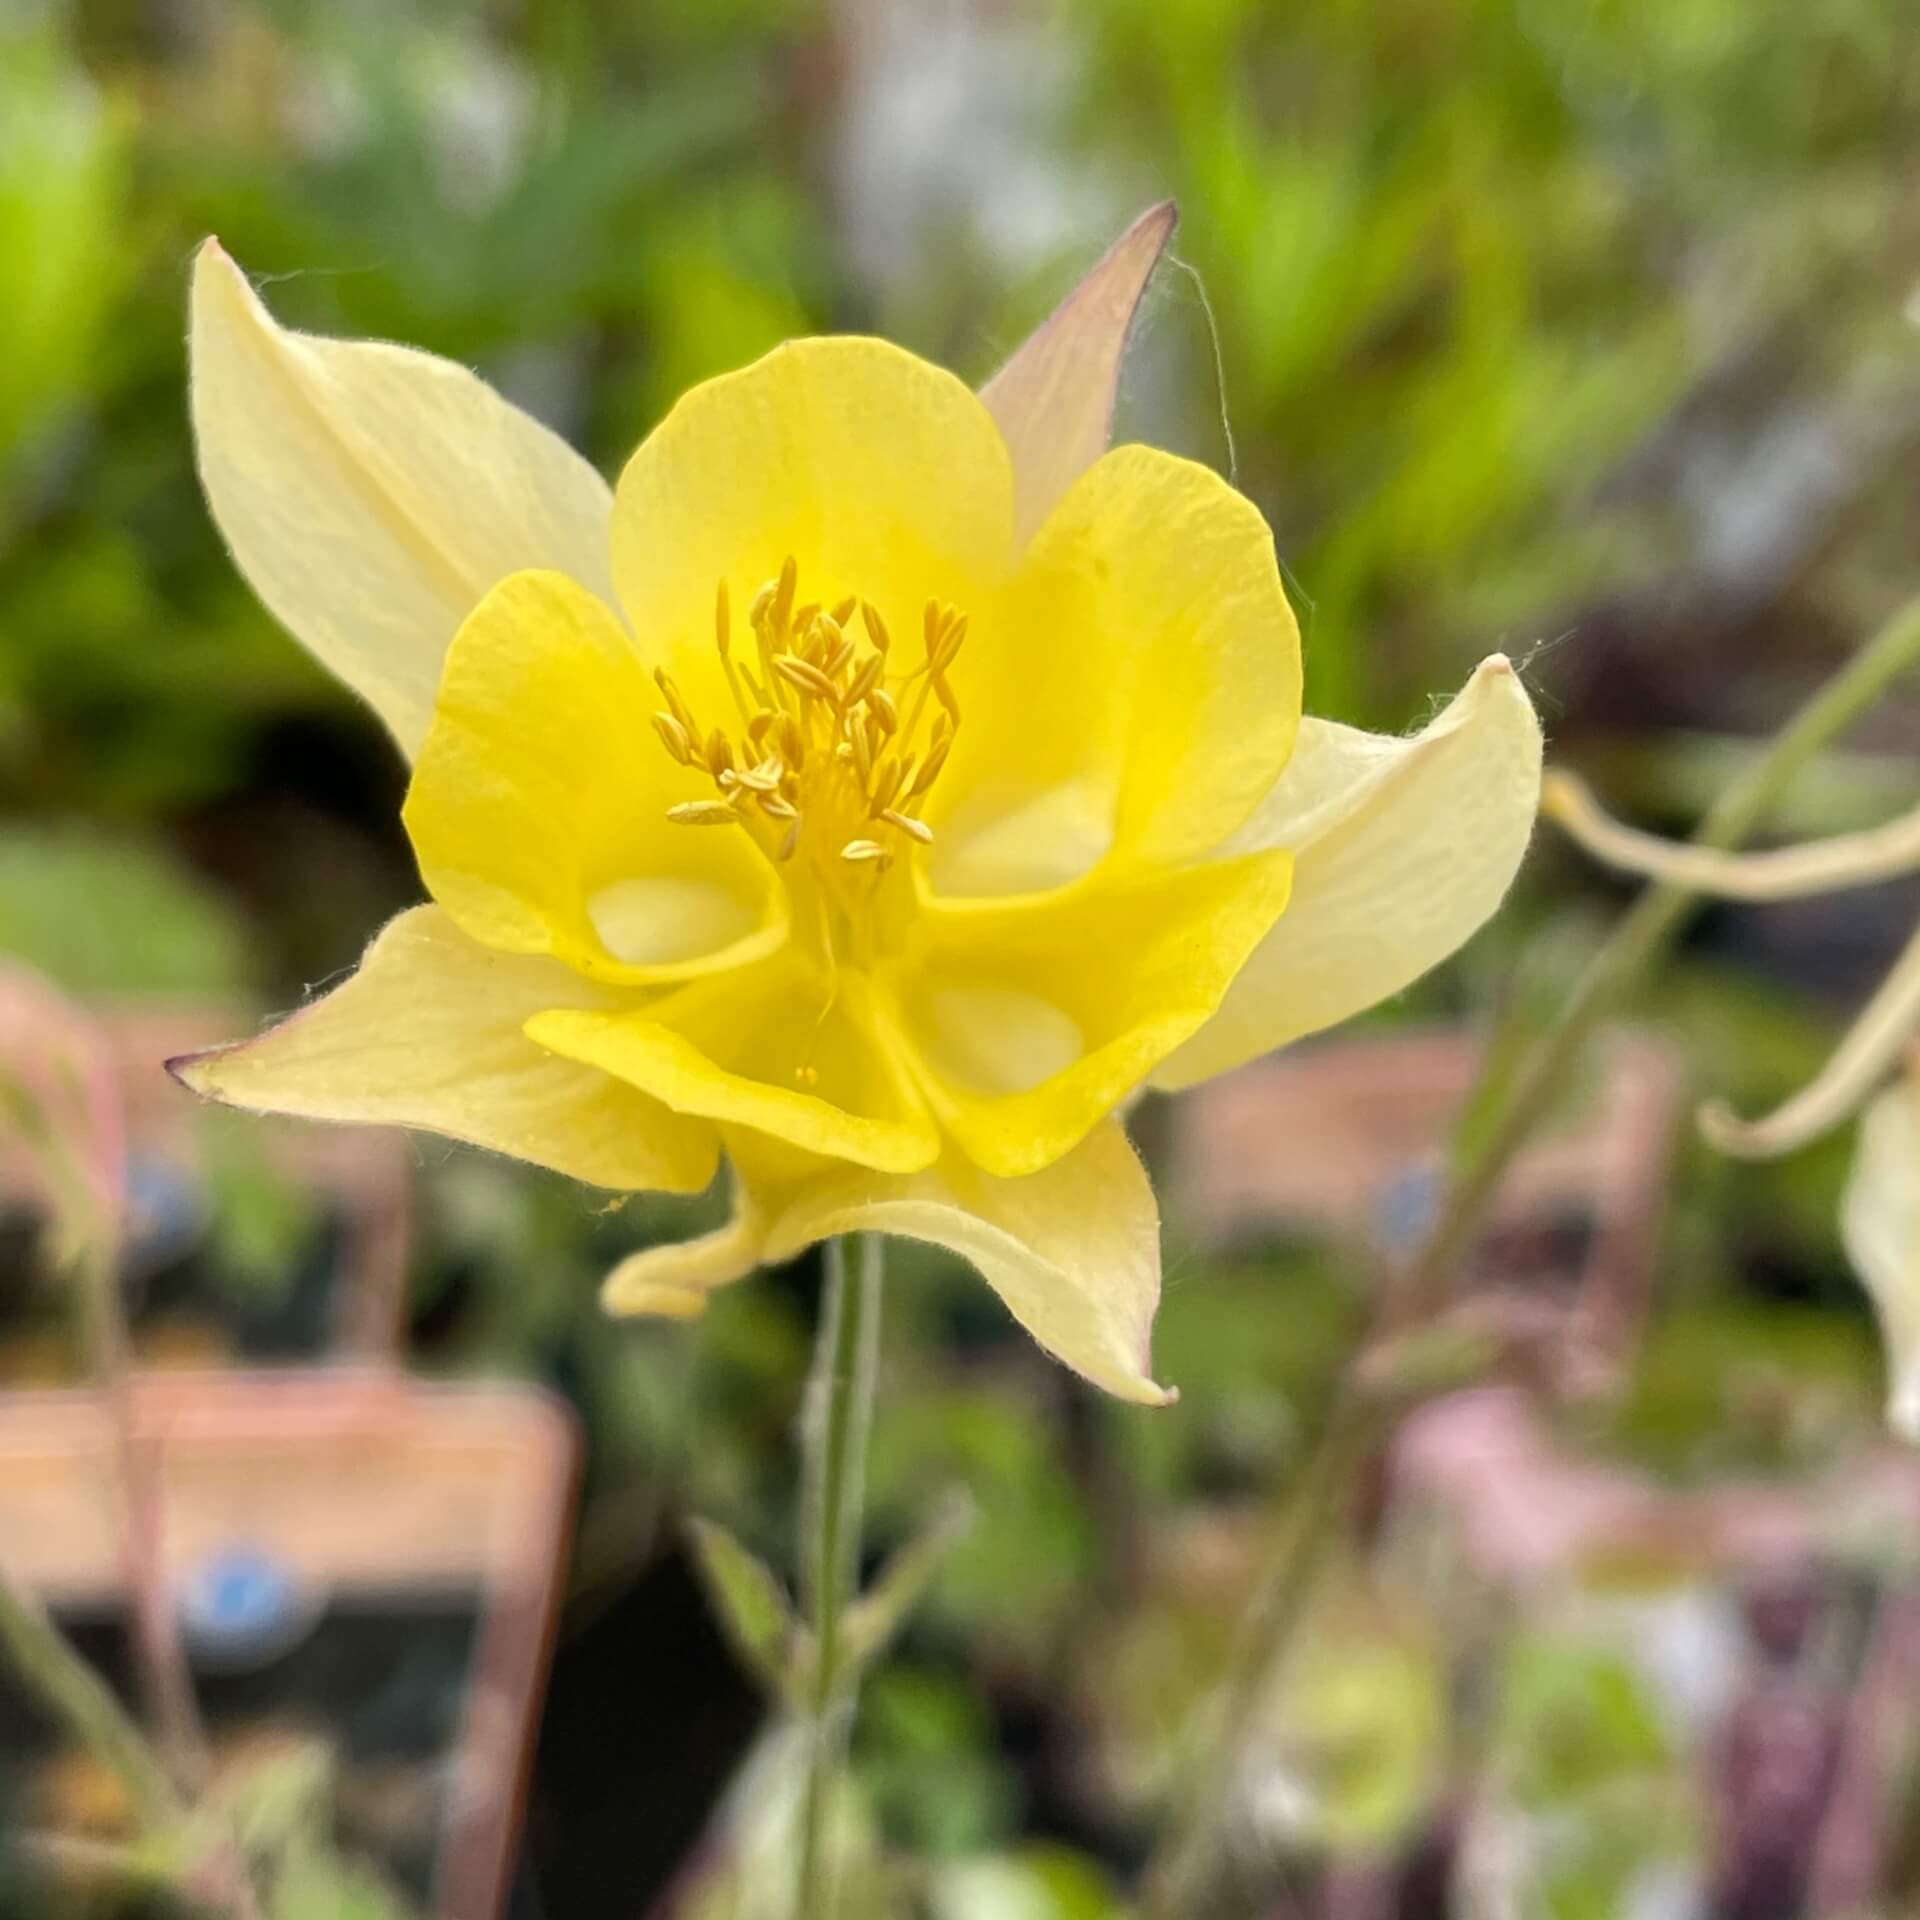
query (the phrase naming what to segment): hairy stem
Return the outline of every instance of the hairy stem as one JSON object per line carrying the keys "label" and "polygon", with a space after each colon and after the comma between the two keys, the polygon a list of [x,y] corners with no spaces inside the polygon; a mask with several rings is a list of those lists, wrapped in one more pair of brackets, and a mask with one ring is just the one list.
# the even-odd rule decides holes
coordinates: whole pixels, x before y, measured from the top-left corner
{"label": "hairy stem", "polygon": [[[1269,1559],[1243,1620],[1217,1700],[1215,1722],[1145,1876],[1141,1920],[1192,1920],[1200,1911],[1214,1867],[1218,1822],[1235,1789],[1266,1686],[1291,1647],[1350,1489],[1391,1421],[1393,1399],[1369,1391],[1361,1369],[1350,1369],[1311,1459],[1293,1489]],[[1699,895],[1689,887],[1669,882],[1651,887],[1624,916],[1588,966],[1555,1022],[1538,1038],[1469,1151],[1455,1164],[1431,1226],[1378,1301],[1370,1342],[1417,1326],[1445,1306],[1460,1265],[1512,1160],[1551,1108],[1585,1046],[1634,985],[1673,942]],[[1693,844],[1722,851],[1736,847],[1754,832],[1791,781],[1818,753],[1865,714],[1898,678],[1920,664],[1920,598],[1908,603],[1803,704],[1709,811]]]}
{"label": "hairy stem", "polygon": [[815,1644],[806,1717],[806,1770],[794,1911],[797,1920],[828,1920],[834,1908],[835,1880],[829,1833],[834,1790],[844,1756],[855,1691],[844,1658],[843,1615],[857,1585],[866,1459],[877,1367],[883,1251],[879,1235],[864,1235],[852,1249],[843,1238],[826,1247],[827,1287],[815,1358],[807,1392],[802,1554]]}

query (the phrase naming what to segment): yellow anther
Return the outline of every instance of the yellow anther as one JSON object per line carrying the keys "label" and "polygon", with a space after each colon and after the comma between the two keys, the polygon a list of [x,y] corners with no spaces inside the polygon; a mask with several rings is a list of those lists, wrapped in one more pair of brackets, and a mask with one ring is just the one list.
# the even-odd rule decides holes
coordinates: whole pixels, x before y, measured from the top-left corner
{"label": "yellow anther", "polygon": [[796,688],[830,704],[837,704],[837,691],[832,681],[812,662],[796,655],[782,654],[773,661],[774,670]]}
{"label": "yellow anther", "polygon": [[763,742],[768,732],[780,717],[776,710],[764,707],[754,713],[747,723],[747,736],[750,743],[757,747]]}
{"label": "yellow anther", "polygon": [[771,794],[778,790],[785,771],[784,763],[776,756],[770,756],[751,769],[743,769],[737,776],[740,785],[761,794]]}
{"label": "yellow anther", "polygon": [[841,858],[850,863],[859,863],[876,860],[884,860],[887,856],[887,848],[881,843],[871,839],[859,838],[848,841],[841,849]]}
{"label": "yellow anther", "polygon": [[758,803],[763,813],[777,819],[796,819],[800,816],[797,807],[782,795],[776,792],[760,794]]}
{"label": "yellow anther", "polygon": [[797,579],[797,559],[790,553],[783,561],[770,611],[770,617],[774,625],[784,629],[789,625]]}
{"label": "yellow anther", "polygon": [[936,646],[930,654],[929,665],[931,671],[937,674],[950,665],[959,652],[967,633],[968,617],[948,609],[949,615]]}
{"label": "yellow anther", "polygon": [[842,744],[842,748],[857,774],[862,790],[870,789],[874,765],[871,740],[866,726],[855,724]]}
{"label": "yellow anther", "polygon": [[694,764],[695,756],[692,741],[678,720],[671,713],[660,712],[652,716],[653,725],[669,755],[684,766]]}
{"label": "yellow anther", "polygon": [[890,805],[901,784],[905,770],[898,759],[888,756],[876,764],[867,782],[870,812],[877,815]]}
{"label": "yellow anther", "polygon": [[768,581],[761,586],[750,605],[748,620],[749,626],[757,630],[765,624],[777,593],[776,582]]}
{"label": "yellow anther", "polygon": [[859,601],[857,596],[850,594],[832,608],[832,617],[836,625],[842,629],[846,627]]}
{"label": "yellow anther", "polygon": [[905,791],[905,797],[910,799],[918,798],[929,790],[943,768],[951,749],[952,735],[950,729],[943,739],[937,732],[924,762]]}
{"label": "yellow anther", "polygon": [[880,613],[870,602],[862,601],[860,607],[863,622],[873,645],[884,658],[891,646],[891,637]]}
{"label": "yellow anther", "polygon": [[869,655],[856,670],[846,689],[844,697],[845,704],[850,707],[862,701],[878,684],[885,665],[884,655],[876,652]]}
{"label": "yellow anther", "polygon": [[690,708],[672,679],[664,669],[656,669],[654,678],[674,717],[690,739],[700,738],[701,730]]}
{"label": "yellow anther", "polygon": [[923,821],[888,807],[881,810],[879,817],[923,844],[931,844],[934,837],[932,829]]}
{"label": "yellow anther", "polygon": [[717,778],[733,770],[734,758],[731,743],[723,731],[717,727],[710,732],[705,745],[704,756],[708,770]]}
{"label": "yellow anther", "polygon": [[728,803],[720,801],[696,800],[676,804],[667,810],[667,818],[675,823],[696,826],[735,825],[740,823],[742,816]]}
{"label": "yellow anther", "polygon": [[897,731],[899,724],[898,709],[891,695],[883,688],[875,688],[866,700],[867,709],[877,723],[883,735],[890,736]]}

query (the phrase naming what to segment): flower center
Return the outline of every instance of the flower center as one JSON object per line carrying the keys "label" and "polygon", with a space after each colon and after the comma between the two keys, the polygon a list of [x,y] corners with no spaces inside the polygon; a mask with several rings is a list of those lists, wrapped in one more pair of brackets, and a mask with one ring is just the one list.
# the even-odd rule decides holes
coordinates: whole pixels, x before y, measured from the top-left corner
{"label": "flower center", "polygon": [[[797,564],[789,555],[778,577],[762,586],[748,613],[758,667],[735,654],[727,585],[716,589],[715,642],[740,729],[702,725],[669,673],[654,675],[668,708],[653,717],[661,742],[672,759],[711,778],[716,797],[673,805],[667,818],[687,826],[739,826],[786,870],[800,925],[816,933],[827,961],[868,962],[873,955],[886,877],[907,852],[934,839],[918,810],[948,760],[960,712],[947,675],[967,635],[967,615],[932,599],[924,607],[921,663],[906,673],[889,673],[893,639],[878,607],[853,595],[832,606],[796,602]],[[865,644],[852,632],[856,611]]]}

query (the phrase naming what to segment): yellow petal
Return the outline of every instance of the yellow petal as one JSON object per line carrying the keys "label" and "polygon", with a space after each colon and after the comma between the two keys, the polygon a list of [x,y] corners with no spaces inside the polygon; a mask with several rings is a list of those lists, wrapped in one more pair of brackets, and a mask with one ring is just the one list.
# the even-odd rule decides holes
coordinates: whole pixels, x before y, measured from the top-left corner
{"label": "yellow petal", "polygon": [[848,1172],[823,1176],[771,1207],[763,1257],[778,1262],[835,1233],[875,1231],[914,1238],[952,1249],[977,1266],[1017,1320],[1041,1346],[1090,1381],[1122,1399],[1150,1405],[1166,1405],[1176,1396],[1150,1377],[1150,1334],[1160,1288],[1159,1218],[1148,1178],[1118,1122],[1107,1122],[1065,1158],[1037,1174],[1014,1180],[994,1179],[953,1155],[936,1167],[907,1177]]}
{"label": "yellow petal", "polygon": [[697,1192],[712,1178],[718,1154],[714,1129],[676,1115],[618,1080],[544,1052],[523,1036],[523,1023],[540,1008],[607,1006],[611,996],[552,962],[498,954],[474,944],[436,907],[402,913],[375,938],[359,969],[342,986],[255,1038],[169,1063],[176,1076],[195,1091],[233,1106],[322,1120],[418,1128],[524,1159],[602,1187]]}
{"label": "yellow petal", "polygon": [[422,745],[403,814],[427,887],[468,934],[485,944],[518,953],[547,953],[590,975],[637,984],[681,980],[768,952],[785,938],[784,895],[768,862],[742,828],[692,829],[667,819],[669,806],[715,795],[711,781],[671,760],[654,735],[650,716],[662,703],[627,634],[601,602],[560,574],[522,573],[498,584],[462,626],[449,649],[433,720]]}
{"label": "yellow petal", "polygon": [[1107,856],[1134,866],[1176,862],[1210,852],[1246,819],[1285,767],[1299,719],[1300,674],[1298,630],[1282,589],[1271,536],[1257,509],[1204,466],[1132,445],[1109,452],[1077,480],[1035,539],[999,618],[976,622],[953,676],[963,717],[948,766],[929,798],[928,816],[937,831],[927,867],[937,892],[952,898],[1014,895],[1076,877]]}
{"label": "yellow petal", "polygon": [[1853,1166],[1842,1201],[1841,1228],[1848,1255],[1874,1301],[1888,1353],[1889,1388],[1887,1410],[1890,1425],[1906,1440],[1920,1442],[1920,1085],[1911,1075],[1879,1095],[1865,1111]]}
{"label": "yellow petal", "polygon": [[910,1171],[929,1165],[938,1153],[938,1135],[920,1099],[894,1062],[879,1032],[863,977],[849,972],[830,982],[786,954],[773,960],[696,983],[634,1012],[544,1012],[528,1023],[528,1035],[539,1044],[623,1079],[679,1112],[762,1133],[802,1151],[885,1170]]}
{"label": "yellow petal", "polygon": [[522,568],[557,568],[602,593],[608,589],[608,488],[563,442],[458,365],[407,348],[302,335],[278,327],[232,260],[211,240],[196,257],[191,304],[192,416],[201,476],[213,513],[242,573],[275,616],[327,666],[369,701],[408,753],[425,731],[445,647],[460,623],[495,581]]}
{"label": "yellow petal", "polygon": [[1420,734],[1390,739],[1311,719],[1303,725],[1295,756],[1271,795],[1224,850],[1286,845],[1296,852],[1294,891],[1287,913],[1240,973],[1211,1021],[1154,1075],[1154,1085],[1184,1087],[1351,1016],[1400,991],[1458,949],[1497,910],[1530,839],[1539,788],[1541,734],[1531,702],[1505,659],[1487,659],[1448,708]]}
{"label": "yellow petal", "polygon": [[856,594],[874,603],[904,646],[918,638],[923,603],[933,596],[974,611],[999,588],[1010,563],[1013,482],[1006,449],[984,405],[955,377],[882,340],[839,337],[791,341],[742,371],[707,382],[687,393],[633,457],[618,481],[613,520],[613,566],[621,603],[649,658],[667,658],[704,726],[725,720],[728,696],[712,645],[716,586],[725,580],[737,620],[790,554],[799,562],[801,595],[827,605]]}
{"label": "yellow petal", "polygon": [[1743,1121],[1721,1101],[1706,1102],[1699,1115],[1702,1133],[1718,1151],[1738,1158],[1771,1159],[1797,1150],[1848,1119],[1910,1046],[1920,1025],[1920,932],[1916,933],[1814,1080],[1773,1113],[1753,1122]]}
{"label": "yellow petal", "polygon": [[602,1304],[608,1312],[622,1316],[654,1316],[686,1320],[703,1314],[710,1292],[748,1276],[762,1260],[763,1235],[759,1222],[749,1214],[737,1214],[722,1227],[693,1239],[645,1248],[621,1261],[607,1276],[602,1289]]}
{"label": "yellow petal", "polygon": [[1122,882],[1095,880],[1027,903],[928,908],[924,966],[900,988],[906,1035],[934,1112],[967,1155],[994,1176],[1027,1176],[1067,1153],[1144,1081],[1153,1068],[1208,1020],[1236,974],[1286,908],[1293,857],[1281,850]]}
{"label": "yellow petal", "polygon": [[1041,525],[1077,477],[1107,450],[1124,349],[1144,290],[1178,222],[1174,203],[1166,200],[1141,214],[1052,314],[980,391],[1000,429],[1013,460],[1016,494],[1016,538],[1023,545]]}

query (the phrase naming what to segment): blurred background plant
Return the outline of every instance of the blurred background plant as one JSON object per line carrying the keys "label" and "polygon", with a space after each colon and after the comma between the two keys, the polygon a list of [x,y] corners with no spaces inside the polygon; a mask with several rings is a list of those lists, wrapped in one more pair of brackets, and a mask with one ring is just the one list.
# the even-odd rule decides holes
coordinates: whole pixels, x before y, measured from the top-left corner
{"label": "blurred background plant", "polygon": [[[1310,706],[1373,727],[1411,723],[1491,645],[1524,661],[1560,751],[1644,825],[1686,826],[1791,702],[1914,588],[1920,445],[1920,21],[1905,0],[1301,0],[658,0],[642,8],[585,0],[0,0],[0,947],[92,999],[284,1007],[341,967],[418,887],[396,818],[403,771],[375,727],[274,628],[226,561],[200,501],[184,425],[183,300],[190,249],[216,231],[295,325],[402,339],[473,364],[612,470],[685,385],[809,329],[874,329],[982,378],[1140,204],[1177,195],[1182,259],[1152,290],[1122,396],[1121,429],[1232,470],[1273,522],[1306,634]],[[1603,1462],[1646,1496],[1840,1482],[1794,1627],[1708,1556],[1675,1557],[1658,1513],[1630,1584],[1727,1684],[1689,1696],[1619,1622],[1618,1566],[1557,1562],[1552,1606],[1523,1584],[1478,1618],[1433,1587],[1426,1534],[1378,1487],[1315,1676],[1276,1689],[1267,1771],[1229,1835],[1241,1876],[1221,1912],[1427,1913],[1420,1889],[1452,1885],[1457,1912],[1799,1914],[1841,1870],[1754,1873],[1766,1816],[1729,1702],[1800,1719],[1801,1827],[1819,1831],[1853,1679],[1871,1656],[1889,1557],[1864,1547],[1879,1389],[1870,1325],[1837,1243],[1844,1138],[1773,1169],[1678,1156],[1647,1317],[1614,1397],[1538,1412],[1557,1472]],[[1099,1405],[1017,1342],[984,1291],[908,1250],[894,1261],[871,1491],[876,1562],[957,1483],[978,1513],[870,1684],[847,1815],[865,1912],[1087,1920],[1116,1911],[1182,1757],[1186,1711],[1222,1664],[1267,1504],[1304,1459],[1392,1234],[1227,1232],[1174,1185],[1159,1368],[1185,1399],[1155,1417]],[[719,1297],[698,1330],[606,1325],[593,1283],[669,1210],[604,1211],[561,1181],[425,1148],[406,1323],[419,1366],[549,1383],[585,1421],[587,1468],[517,1894],[521,1914],[633,1915],[679,1878],[671,1912],[749,1915],[738,1881],[780,1806],[775,1742],[714,1814],[763,1717],[761,1692],[715,1628],[680,1522],[697,1509],[779,1563],[818,1276],[809,1265]],[[1642,1007],[1684,1029],[1701,1079],[1757,1109],[1801,1082],[1912,925],[1920,891],[1900,884],[1837,902],[1713,910]],[[1413,1025],[1559,990],[1620,891],[1545,840],[1517,902],[1456,966],[1379,1019]],[[1855,825],[1910,801],[1920,715],[1909,689],[1793,790],[1779,824],[1797,835]],[[1181,1110],[1147,1109],[1148,1144],[1178,1150]]]}

